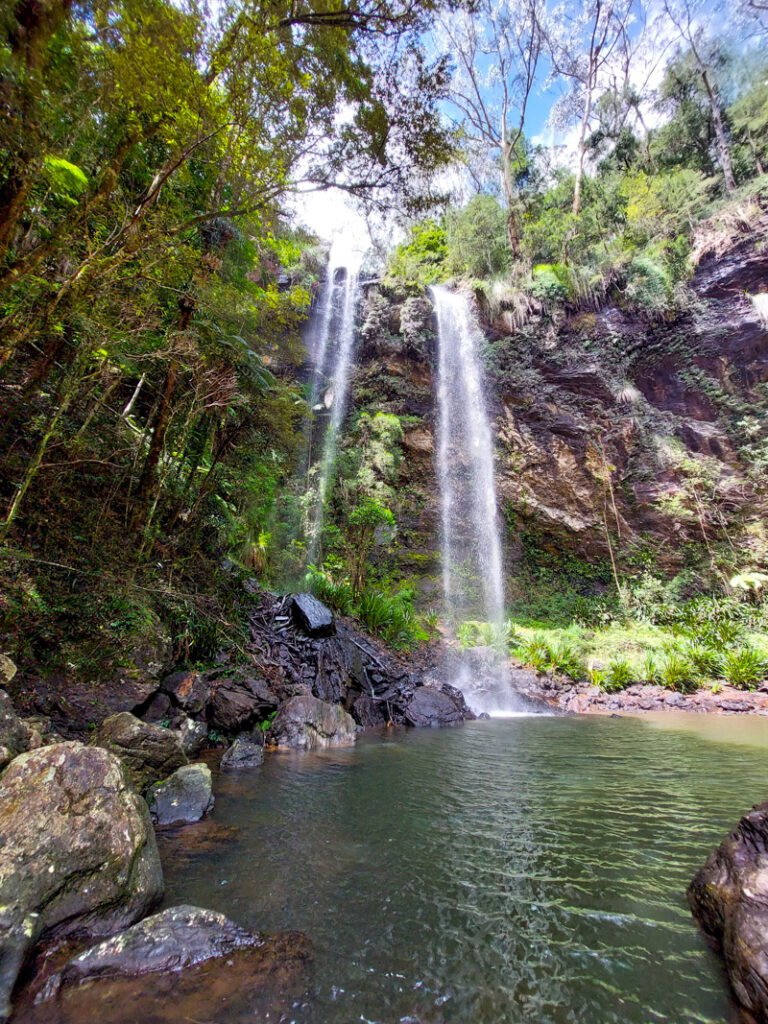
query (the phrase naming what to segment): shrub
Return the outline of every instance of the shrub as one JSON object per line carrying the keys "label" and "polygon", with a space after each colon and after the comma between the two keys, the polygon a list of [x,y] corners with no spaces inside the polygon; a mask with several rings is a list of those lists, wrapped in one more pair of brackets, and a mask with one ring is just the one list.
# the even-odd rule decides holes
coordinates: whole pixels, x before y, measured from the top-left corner
{"label": "shrub", "polygon": [[662,685],[669,689],[684,693],[694,692],[700,684],[700,678],[694,665],[684,653],[678,650],[668,650],[662,659],[659,668],[659,674]]}
{"label": "shrub", "polygon": [[584,679],[586,672],[586,667],[575,645],[562,638],[556,645],[549,647],[549,667],[577,681]]}
{"label": "shrub", "polygon": [[358,618],[369,632],[379,635],[394,647],[409,647],[415,643],[429,640],[428,634],[419,626],[412,607],[412,591],[405,590],[393,595],[387,595],[367,588],[362,594],[356,612]]}
{"label": "shrub", "polygon": [[652,652],[648,651],[644,658],[642,670],[642,679],[648,683],[657,684],[660,680],[660,676],[659,667],[655,656]]}
{"label": "shrub", "polygon": [[627,660],[622,657],[616,657],[611,660],[608,666],[602,688],[608,692],[613,692],[622,690],[632,684],[635,680],[633,669]]}
{"label": "shrub", "polygon": [[749,647],[743,647],[738,649],[724,652],[722,656],[722,667],[724,677],[729,684],[741,689],[755,689],[763,680],[768,672],[768,665],[764,656],[759,651]]}
{"label": "shrub", "polygon": [[685,649],[685,655],[701,675],[711,678],[718,678],[722,673],[722,654],[713,647],[696,639],[689,643]]}
{"label": "shrub", "polygon": [[510,645],[515,640],[515,633],[512,624],[509,620],[502,623],[485,622],[476,620],[466,620],[457,627],[456,633],[459,644],[462,648],[482,646],[492,647],[504,654],[508,654]]}
{"label": "shrub", "polygon": [[532,668],[537,672],[544,672],[550,665],[550,648],[544,637],[540,634],[534,634],[533,636],[522,640],[516,648],[516,654],[522,663]]}
{"label": "shrub", "polygon": [[352,588],[347,579],[336,580],[325,570],[311,564],[307,568],[305,579],[305,586],[321,601],[342,614],[350,614],[353,610],[354,602]]}

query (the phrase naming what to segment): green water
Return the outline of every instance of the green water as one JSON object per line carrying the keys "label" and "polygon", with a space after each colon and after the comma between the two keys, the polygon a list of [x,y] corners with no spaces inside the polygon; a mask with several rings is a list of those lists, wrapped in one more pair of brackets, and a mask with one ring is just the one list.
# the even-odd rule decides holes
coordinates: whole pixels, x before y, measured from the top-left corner
{"label": "green water", "polygon": [[689,915],[684,896],[686,885],[711,848],[751,804],[768,797],[768,748],[708,740],[692,732],[653,728],[636,719],[554,718],[541,717],[475,723],[453,730],[398,733],[389,739],[364,738],[353,748],[315,756],[272,755],[256,772],[218,778],[215,820],[240,826],[236,837],[224,845],[179,859],[169,856],[166,871],[168,902],[195,902],[218,909],[257,929],[302,929],[315,944],[315,971],[311,998],[287,1009],[286,1020],[327,1024],[368,1021],[380,1024],[535,1024],[608,1024],[612,1022],[723,1022],[734,1018],[718,960],[708,951]]}

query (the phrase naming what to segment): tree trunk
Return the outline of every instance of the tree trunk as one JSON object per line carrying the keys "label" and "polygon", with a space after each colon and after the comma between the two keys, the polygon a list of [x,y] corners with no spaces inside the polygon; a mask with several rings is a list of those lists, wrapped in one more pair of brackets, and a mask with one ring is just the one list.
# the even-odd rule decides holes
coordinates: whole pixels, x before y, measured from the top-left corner
{"label": "tree trunk", "polygon": [[507,230],[509,243],[513,258],[519,256],[520,240],[520,230],[516,208],[517,200],[512,177],[512,160],[513,154],[507,141],[503,141],[501,150],[502,158],[504,192],[507,203]]}
{"label": "tree trunk", "polygon": [[710,82],[708,70],[702,66],[701,72],[702,78],[711,106],[718,151],[727,191],[731,192],[735,190],[736,186],[732,168],[729,148],[722,117],[720,102],[716,90]]}
{"label": "tree trunk", "polygon": [[140,533],[153,494],[157,468],[163,448],[172,408],[172,401],[177,385],[180,366],[175,356],[171,361],[166,374],[156,415],[149,448],[139,482],[134,511],[129,527],[129,533]]}

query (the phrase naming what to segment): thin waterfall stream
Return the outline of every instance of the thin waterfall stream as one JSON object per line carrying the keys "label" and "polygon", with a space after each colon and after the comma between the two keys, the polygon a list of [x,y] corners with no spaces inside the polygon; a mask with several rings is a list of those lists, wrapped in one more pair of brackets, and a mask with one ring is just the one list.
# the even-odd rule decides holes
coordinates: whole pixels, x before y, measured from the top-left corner
{"label": "thin waterfall stream", "polygon": [[[437,466],[441,508],[441,546],[444,600],[449,619],[454,624],[473,610],[501,636],[504,624],[504,587],[501,543],[496,498],[492,435],[485,399],[485,379],[479,354],[483,336],[466,296],[435,285],[432,290],[438,329],[438,427]],[[466,666],[453,681],[462,689],[475,710],[491,713],[509,713],[519,710],[501,660],[479,688]]]}
{"label": "thin waterfall stream", "polygon": [[[324,403],[330,406],[330,416],[325,429],[314,510],[308,548],[308,560],[313,563],[319,552],[326,500],[332,480],[340,433],[348,403],[349,383],[355,337],[356,315],[360,295],[359,260],[349,253],[345,264],[336,263],[332,255],[328,276],[327,290],[321,314],[313,372],[311,399],[313,409],[319,399],[324,377],[330,380],[330,389],[325,392]],[[344,278],[338,285],[337,278]],[[337,301],[340,308],[335,312]]]}

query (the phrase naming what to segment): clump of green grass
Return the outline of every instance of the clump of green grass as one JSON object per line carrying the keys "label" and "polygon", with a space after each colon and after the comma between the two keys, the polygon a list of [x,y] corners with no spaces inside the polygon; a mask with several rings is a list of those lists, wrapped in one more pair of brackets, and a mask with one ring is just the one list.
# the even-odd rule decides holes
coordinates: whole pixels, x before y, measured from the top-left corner
{"label": "clump of green grass", "polygon": [[700,676],[693,662],[688,658],[684,652],[678,649],[669,648],[661,660],[659,667],[659,675],[661,684],[665,687],[683,693],[693,693],[699,686],[701,681]]}
{"label": "clump of green grass", "polygon": [[545,638],[540,634],[535,634],[531,637],[522,639],[516,650],[517,656],[522,663],[540,673],[546,671],[549,666],[550,658],[550,648]]}
{"label": "clump of green grass", "polygon": [[724,652],[722,658],[723,676],[729,684],[740,689],[749,690],[755,689],[766,677],[768,673],[768,665],[764,656],[759,651],[747,646]]}
{"label": "clump of green grass", "polygon": [[623,690],[636,681],[633,669],[627,659],[619,656],[612,659],[607,668],[604,681],[601,687],[607,692],[615,692]]}
{"label": "clump of green grass", "polygon": [[574,644],[566,639],[562,638],[554,645],[548,645],[549,655],[549,667],[555,671],[568,676],[575,681],[584,679],[586,672],[586,667],[578,650]]}

